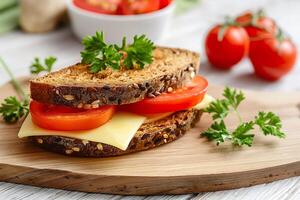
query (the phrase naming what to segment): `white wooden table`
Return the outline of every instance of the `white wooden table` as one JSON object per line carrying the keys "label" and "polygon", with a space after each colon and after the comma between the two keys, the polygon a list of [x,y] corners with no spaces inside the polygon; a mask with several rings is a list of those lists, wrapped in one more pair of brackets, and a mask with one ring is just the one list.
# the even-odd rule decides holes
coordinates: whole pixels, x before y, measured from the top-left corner
{"label": "white wooden table", "polygon": [[[263,8],[290,34],[300,50],[300,0],[204,0],[201,4],[189,12],[183,15],[174,17],[173,23],[171,29],[166,37],[158,44],[186,48],[200,52],[203,55],[203,43],[205,34],[211,25],[221,20],[226,15],[234,15],[248,9]],[[300,177],[296,177],[289,179],[242,189],[207,193],[173,196],[131,197],[125,197],[112,195],[92,194],[51,189],[33,187],[0,182],[0,199],[20,199],[27,200],[35,199],[39,200],[50,199],[162,199],[226,199],[230,200],[235,199],[295,199],[300,200]],[[81,50],[81,45],[73,36],[68,28],[64,28],[57,31],[43,35],[33,35],[16,32],[10,33],[0,37],[0,54],[7,62],[12,69],[15,75],[19,76],[28,74],[28,67],[34,56],[45,57],[51,55],[58,57],[58,61],[56,68],[73,64],[80,59],[79,51]],[[275,90],[300,90],[300,72],[299,63],[291,74],[280,81],[275,83],[268,83],[258,79],[252,74],[252,69],[248,60],[243,61],[230,72],[222,72],[212,69],[206,62],[203,56],[202,63],[201,73],[207,77],[212,84],[220,84],[243,88],[272,91]],[[0,68],[0,85],[9,80],[8,76]],[[300,146],[299,151],[294,153],[300,153]]]}

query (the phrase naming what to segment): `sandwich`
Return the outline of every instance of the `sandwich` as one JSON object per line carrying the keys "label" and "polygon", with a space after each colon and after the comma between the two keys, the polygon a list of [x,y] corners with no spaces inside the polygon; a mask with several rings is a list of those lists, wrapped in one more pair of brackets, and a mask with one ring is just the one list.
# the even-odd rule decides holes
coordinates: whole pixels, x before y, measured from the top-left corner
{"label": "sandwich", "polygon": [[206,94],[208,85],[206,79],[196,74],[199,70],[200,60],[198,54],[189,50],[161,47],[153,47],[151,62],[139,69],[135,68],[115,70],[109,67],[95,73],[91,71],[91,63],[83,62],[34,79],[30,81],[30,92],[31,96],[30,113],[25,120],[18,134],[19,138],[27,138],[37,145],[49,151],[72,156],[89,157],[105,157],[116,156],[151,149],[176,140],[182,136],[199,121],[203,110],[214,99]]}

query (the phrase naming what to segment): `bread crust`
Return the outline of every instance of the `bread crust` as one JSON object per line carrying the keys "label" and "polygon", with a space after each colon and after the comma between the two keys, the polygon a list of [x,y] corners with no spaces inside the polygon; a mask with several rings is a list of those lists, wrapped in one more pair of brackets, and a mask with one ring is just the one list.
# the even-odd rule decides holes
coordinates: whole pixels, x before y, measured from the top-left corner
{"label": "bread crust", "polygon": [[[130,74],[129,76],[129,80],[120,81],[120,77],[118,83],[104,83],[105,78],[99,78],[98,76],[96,81],[93,85],[89,82],[86,84],[67,83],[61,84],[56,84],[55,79],[62,75],[66,77],[66,74],[80,69],[85,68],[85,72],[89,75],[86,71],[87,65],[79,64],[74,65],[56,72],[51,73],[43,77],[35,79],[30,81],[31,98],[42,103],[61,105],[80,108],[93,108],[105,105],[116,105],[127,104],[137,102],[147,97],[154,97],[159,95],[163,92],[166,92],[171,89],[180,88],[193,78],[195,74],[199,69],[200,61],[198,54],[187,50],[171,48],[157,47],[154,61],[148,68],[156,69],[158,67],[162,68],[159,74],[153,75],[147,71],[148,75],[138,80],[130,81]],[[143,74],[143,70],[136,70],[134,77],[139,76],[138,72]],[[55,80],[50,83],[45,80],[50,79]],[[120,73],[115,71],[110,73]],[[158,52],[162,52],[160,56]]]}
{"label": "bread crust", "polygon": [[47,150],[54,152],[71,156],[84,157],[105,157],[118,156],[126,154],[145,150],[157,147],[164,144],[169,143],[181,137],[188,130],[196,124],[199,120],[202,114],[202,111],[195,109],[180,111],[173,114],[165,118],[151,123],[143,124],[137,132],[133,139],[131,141],[126,151],[124,151],[115,147],[106,144],[88,141],[60,136],[33,136],[29,137],[29,140],[41,147]]}

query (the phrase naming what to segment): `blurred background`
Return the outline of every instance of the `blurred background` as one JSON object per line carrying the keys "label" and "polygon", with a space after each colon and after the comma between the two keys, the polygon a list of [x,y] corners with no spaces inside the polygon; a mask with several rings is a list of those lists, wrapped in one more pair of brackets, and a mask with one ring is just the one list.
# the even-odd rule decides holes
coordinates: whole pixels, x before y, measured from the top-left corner
{"label": "blurred background", "polygon": [[[177,0],[174,12],[172,9],[172,16],[164,34],[156,40],[156,44],[168,46],[185,48],[199,52],[202,60],[200,73],[205,75],[209,80],[211,84],[219,84],[245,88],[264,90],[299,90],[300,86],[298,79],[300,74],[300,70],[297,62],[294,66],[292,71],[278,81],[272,82],[266,81],[254,75],[252,66],[249,59],[245,58],[230,70],[219,70],[211,66],[207,60],[205,52],[205,38],[210,28],[224,21],[224,17],[229,15],[234,17],[241,14],[246,11],[255,11],[262,8],[266,11],[267,15],[273,18],[280,27],[282,27],[298,48],[300,41],[300,26],[298,26],[300,19],[299,8],[300,10],[300,1],[296,0],[186,0]],[[80,52],[82,48],[80,42],[73,32],[70,23],[70,9],[67,9],[67,3],[71,1],[59,0],[0,0],[0,55],[8,64],[16,76],[20,76],[29,74],[28,66],[30,65],[34,57],[39,57],[44,58],[51,55],[57,57],[56,69],[73,64],[80,61]],[[9,78],[0,67],[0,84],[5,83]],[[116,32],[122,29],[130,32],[130,28],[117,26],[110,23],[109,25]],[[139,25],[140,33],[146,28]],[[105,35],[113,35],[115,32],[110,32]],[[138,15],[133,15],[132,18],[138,17]],[[101,20],[98,29],[101,29]],[[112,2],[115,0],[108,0]]]}
{"label": "blurred background", "polygon": [[[205,41],[208,33],[212,27],[224,22],[225,16],[237,17],[247,11],[255,11],[262,9],[283,29],[294,45],[297,50],[300,44],[300,0],[182,0],[166,1],[167,5],[145,15],[141,14],[124,15],[124,13],[131,12],[125,4],[122,11],[116,10],[113,5],[121,0],[107,0],[107,4],[98,4],[100,0],[80,0],[76,2],[89,1],[93,8],[76,6],[72,0],[0,0],[0,57],[4,59],[16,77],[23,76],[31,74],[29,68],[35,57],[45,58],[49,56],[54,56],[58,59],[53,68],[58,69],[81,61],[80,53],[82,46],[79,38],[88,31],[107,29],[106,36],[112,41],[118,39],[120,33],[128,35],[145,32],[155,39],[156,44],[165,46],[185,48],[201,53],[201,64],[200,73],[206,77],[211,85],[224,85],[255,90],[278,91],[300,91],[300,75],[299,62],[292,63],[291,70],[278,81],[267,81],[255,75],[253,65],[246,54],[231,70],[220,70],[209,63],[205,48]],[[262,185],[244,189],[213,193],[199,194],[199,199],[204,199],[209,196],[218,199],[222,197],[230,199],[239,195],[253,199],[259,195],[264,199],[289,199],[293,194],[296,200],[299,195],[299,177],[289,180],[273,183],[268,186]],[[31,187],[19,187],[13,184],[1,183],[2,194],[7,193],[11,195],[28,196],[35,195],[38,200],[42,194],[46,198],[47,194],[54,194],[54,190],[42,190]],[[0,85],[9,81],[9,77],[0,66]],[[58,192],[71,198],[75,192]],[[274,59],[266,56],[265,61]],[[97,8],[95,13],[89,10]],[[107,9],[111,10],[115,13],[108,13]],[[113,197],[107,194],[107,199]],[[279,64],[284,65],[284,60]],[[192,198],[188,195],[186,199]],[[105,7],[104,12],[101,7]],[[220,55],[220,51],[215,52]]]}

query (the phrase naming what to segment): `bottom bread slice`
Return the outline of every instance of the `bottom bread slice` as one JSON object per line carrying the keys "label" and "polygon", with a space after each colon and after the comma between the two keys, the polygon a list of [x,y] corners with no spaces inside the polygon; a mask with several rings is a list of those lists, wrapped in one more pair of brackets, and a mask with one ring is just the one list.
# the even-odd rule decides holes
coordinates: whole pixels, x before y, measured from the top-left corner
{"label": "bottom bread slice", "polygon": [[180,111],[173,114],[167,117],[154,122],[148,123],[143,124],[139,129],[131,141],[127,149],[124,151],[113,146],[101,143],[77,139],[61,136],[33,136],[29,137],[30,140],[39,146],[47,150],[58,153],[72,156],[87,157],[104,157],[117,156],[129,153],[150,149],[164,144],[169,143],[179,138],[188,130],[196,124],[199,120],[202,114],[202,110],[192,109],[190,110]]}

